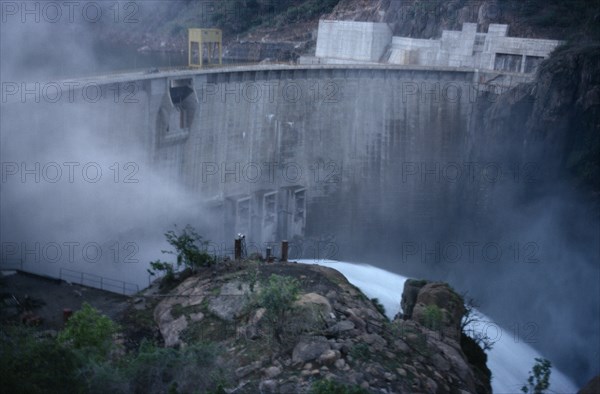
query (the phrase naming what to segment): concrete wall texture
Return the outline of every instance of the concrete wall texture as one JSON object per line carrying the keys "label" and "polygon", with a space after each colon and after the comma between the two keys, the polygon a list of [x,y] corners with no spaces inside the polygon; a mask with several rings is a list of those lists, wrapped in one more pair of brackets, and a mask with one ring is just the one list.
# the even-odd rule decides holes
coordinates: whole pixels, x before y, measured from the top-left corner
{"label": "concrete wall texture", "polygon": [[[547,57],[562,42],[554,40],[550,40],[507,37],[508,25],[490,24],[487,33],[478,33],[476,23],[464,23],[461,31],[443,31],[441,39],[435,40],[388,36],[384,24],[367,22],[320,21],[316,53],[317,61],[303,57],[300,62],[310,63],[333,64],[342,59],[346,62],[375,62],[380,61],[392,64],[405,65],[419,65],[437,67],[457,67],[520,73],[532,73],[542,59]],[[370,46],[365,43],[377,43]]]}
{"label": "concrete wall texture", "polygon": [[[458,183],[440,182],[432,193],[429,183],[419,185],[415,174],[408,175],[406,167],[422,162],[437,163],[459,162],[465,151],[470,115],[478,94],[473,88],[474,73],[468,72],[430,72],[425,70],[355,69],[333,68],[233,72],[197,75],[187,78],[193,89],[189,96],[195,104],[182,111],[194,111],[192,122],[182,127],[160,120],[182,110],[168,100],[161,100],[155,135],[155,155],[161,168],[170,168],[192,194],[205,201],[211,201],[215,215],[222,218],[212,238],[232,239],[238,233],[248,234],[248,242],[258,243],[334,237],[350,251],[367,239],[371,242],[388,242],[387,234],[399,234],[409,222],[414,234],[434,228],[454,212],[447,208],[459,200]],[[173,78],[166,78],[164,95],[168,97]],[[371,238],[374,232],[380,235],[376,241]]]}
{"label": "concrete wall texture", "polygon": [[316,53],[317,57],[324,58],[345,59],[370,62],[379,62],[391,39],[392,33],[388,25],[383,23],[320,20],[319,25]]}
{"label": "concrete wall texture", "polygon": [[[265,245],[287,239],[293,243],[291,257],[361,257],[361,253],[385,252],[398,247],[398,237],[411,240],[440,238],[431,232],[442,231],[460,215],[468,169],[464,165],[473,136],[471,115],[489,87],[485,80],[499,81],[498,75],[467,70],[398,66],[318,66],[256,66],[218,70],[178,71],[149,74],[145,73],[51,84],[55,86],[79,86],[70,95],[65,91],[59,102],[50,97],[15,94],[3,101],[2,131],[2,152],[4,162],[26,163],[29,172],[38,161],[42,178],[46,162],[51,175],[56,164],[79,161],[78,173],[86,162],[100,163],[106,184],[79,180],[65,190],[61,198],[64,209],[49,207],[44,211],[56,228],[70,229],[69,220],[79,220],[83,213],[91,215],[90,223],[126,243],[132,241],[140,244],[139,261],[150,261],[160,256],[161,235],[159,226],[194,224],[208,240],[230,245],[237,233],[245,233],[253,251],[264,251]],[[21,209],[3,209],[3,233],[43,240],[49,230],[30,225],[29,206],[37,205],[23,197],[35,174],[28,174],[24,183],[18,175],[12,176],[10,186],[2,189],[2,204],[17,200],[25,204]],[[138,223],[146,223],[145,230],[154,234],[158,241],[142,243],[146,236],[137,239]],[[140,182],[133,184],[122,182],[133,170],[129,163],[134,163]],[[142,285],[139,274],[128,273],[125,280]],[[98,207],[98,216],[85,207],[92,200]],[[507,75],[505,82],[514,84],[514,75]],[[73,208],[74,219],[64,214]],[[120,163],[121,173],[117,173],[114,163]],[[318,244],[335,248],[319,250]],[[119,278],[121,272],[105,275]],[[476,177],[481,178],[481,169],[476,169]],[[113,256],[110,249],[103,258]],[[106,264],[116,270],[122,266]]]}

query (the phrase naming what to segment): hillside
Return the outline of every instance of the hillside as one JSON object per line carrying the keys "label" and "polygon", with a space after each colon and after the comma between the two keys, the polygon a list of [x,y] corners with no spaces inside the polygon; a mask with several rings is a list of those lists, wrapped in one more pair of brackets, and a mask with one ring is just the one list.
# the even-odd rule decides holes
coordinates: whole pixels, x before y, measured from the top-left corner
{"label": "hillside", "polygon": [[[220,366],[226,374],[227,387],[239,387],[238,392],[309,392],[312,386],[323,379],[360,388],[367,392],[389,391],[434,393],[491,392],[489,372],[485,366],[485,353],[460,333],[460,324],[464,311],[462,299],[445,284],[410,280],[405,287],[402,306],[412,313],[389,322],[378,303],[368,299],[360,290],[350,284],[342,274],[330,268],[296,263],[279,263],[265,264],[253,260],[240,263],[227,263],[216,271],[205,271],[182,280],[181,284],[171,284],[172,290],[161,289],[156,284],[141,294],[136,309],[138,315],[150,313],[164,343],[168,347],[190,346],[203,341],[212,341],[220,350]],[[290,286],[297,286],[298,295],[288,309],[277,309],[286,302],[285,295],[290,293]],[[477,366],[471,365],[465,352]]]}
{"label": "hillside", "polygon": [[[37,333],[27,334],[12,314],[4,313],[0,323],[2,375],[11,377],[0,384],[5,392],[20,392],[22,384],[18,377],[25,372],[31,393],[38,388],[49,390],[62,381],[70,381],[73,392],[135,392],[158,393],[170,392],[243,393],[370,393],[391,392],[430,393],[491,393],[490,373],[485,364],[487,357],[475,342],[461,332],[461,322],[465,312],[462,299],[445,283],[410,280],[406,282],[401,302],[405,314],[389,321],[377,299],[370,300],[337,271],[326,267],[296,263],[269,263],[248,260],[240,262],[225,261],[192,274],[187,270],[171,278],[163,278],[129,300],[125,311],[120,298],[112,307],[95,296],[88,300],[111,314],[120,325],[110,344],[97,341],[107,323],[84,306],[72,317],[83,325],[75,332],[75,341],[63,341],[70,323],[63,328],[46,318],[59,315],[59,308],[49,304],[42,310],[35,306],[28,315],[43,316]],[[69,303],[69,286],[56,282],[63,291],[60,301]],[[86,301],[91,293],[77,291],[76,302]],[[23,299],[18,287],[10,287],[17,299]],[[63,357],[50,364],[40,360],[49,357]],[[87,338],[87,346],[78,345],[78,338]],[[20,283],[24,280],[17,275],[8,280]],[[87,314],[83,324],[77,313]],[[6,312],[12,307],[1,308]]]}
{"label": "hillside", "polygon": [[600,8],[598,0],[579,0],[567,2],[556,0],[405,0],[288,0],[274,2],[270,0],[230,0],[223,2],[212,2],[175,0],[166,2],[148,2],[141,5],[139,11],[139,19],[141,23],[131,24],[108,25],[101,28],[100,35],[105,41],[130,45],[149,50],[186,51],[187,27],[219,28],[223,30],[226,49],[224,54],[226,58],[239,61],[260,61],[266,58],[279,61],[295,60],[300,55],[313,53],[316,40],[316,33],[319,19],[330,19],[386,22],[391,26],[395,35],[423,38],[440,37],[442,30],[460,30],[463,22],[478,22],[483,32],[490,23],[509,24],[511,36],[559,39],[568,39],[574,41],[598,40],[600,36]]}

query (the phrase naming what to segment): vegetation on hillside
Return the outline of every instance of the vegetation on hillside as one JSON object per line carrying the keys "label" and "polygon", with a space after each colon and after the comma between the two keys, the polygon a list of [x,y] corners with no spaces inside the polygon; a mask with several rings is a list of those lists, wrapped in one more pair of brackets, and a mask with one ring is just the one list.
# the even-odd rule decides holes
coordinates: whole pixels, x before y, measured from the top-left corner
{"label": "vegetation on hillside", "polygon": [[547,392],[550,386],[551,364],[549,360],[541,358],[535,358],[535,363],[532,369],[529,373],[529,376],[526,385],[522,386],[521,391],[526,394],[543,394]]}
{"label": "vegetation on hillside", "polygon": [[118,327],[113,321],[86,303],[82,309],[73,314],[65,328],[55,337],[43,335],[31,329],[13,325],[0,325],[0,392],[13,393],[45,393],[50,392],[101,393],[112,392],[119,393],[142,392],[146,393],[187,392],[198,390],[205,392],[216,391],[219,386],[227,382],[227,374],[219,365],[217,358],[221,351],[215,343],[194,343],[182,349],[165,348],[144,340],[139,348],[129,353],[122,352],[115,337]]}
{"label": "vegetation on hillside", "polygon": [[558,39],[567,40],[574,43],[579,41],[600,40],[600,2],[596,0],[573,0],[569,1],[557,0],[501,0],[499,3],[501,11],[506,14],[510,13],[519,18],[521,24],[530,26],[535,31],[539,31],[538,35]]}
{"label": "vegetation on hillside", "polygon": [[201,267],[208,267],[215,263],[216,259],[207,252],[207,248],[208,242],[201,237],[192,226],[188,225],[179,232],[176,226],[174,230],[170,230],[164,234],[168,243],[172,246],[174,250],[166,251],[162,251],[162,253],[176,255],[176,264],[165,262],[158,260],[151,262],[148,271],[149,275],[155,275],[159,274],[163,276],[165,282],[170,283],[174,281],[176,272],[182,268],[187,269],[194,273]]}
{"label": "vegetation on hillside", "polygon": [[271,275],[263,288],[262,288],[258,298],[258,304],[266,309],[266,317],[273,330],[275,338],[282,344],[283,341],[284,330],[294,306],[294,302],[298,299],[300,292],[300,285],[298,281],[291,277],[276,275]]}
{"label": "vegetation on hillside", "polygon": [[[140,309],[137,301],[132,302],[123,325],[119,325],[85,302],[58,334],[37,332],[14,325],[0,325],[0,375],[7,378],[0,381],[0,392],[58,392],[68,385],[70,392],[79,393],[111,392],[120,393],[138,392],[161,393],[195,392],[206,393],[223,393],[225,387],[235,387],[246,373],[262,376],[268,372],[293,380],[310,373],[304,388],[312,394],[336,393],[356,394],[369,392],[356,384],[350,385],[340,383],[355,371],[384,366],[388,377],[404,376],[396,383],[403,385],[423,381],[429,372],[417,372],[411,360],[413,354],[429,359],[436,353],[435,342],[430,343],[418,325],[384,319],[374,311],[386,313],[378,299],[369,299],[353,286],[339,288],[326,271],[314,271],[299,264],[262,264],[256,261],[246,261],[235,270],[226,269],[217,275],[220,265],[198,273],[196,285],[206,293],[197,303],[189,299],[187,305],[168,301],[180,299],[175,291],[165,298],[163,293],[158,298],[168,303],[161,313],[170,315],[173,321],[185,315],[187,324],[180,334],[185,341],[166,348],[160,340],[154,343],[152,329],[140,340],[124,337],[132,333],[129,324],[159,327],[165,343],[170,331],[161,326],[155,311],[162,309],[149,299],[148,307]],[[195,241],[201,239],[189,225],[183,232],[174,231],[165,234],[182,264],[190,264],[198,250]],[[463,335],[460,345],[479,382],[489,382],[490,374],[486,366],[487,357],[473,339],[465,345],[467,337]],[[304,363],[290,365],[297,347],[300,353],[312,348],[319,349],[311,358],[339,374],[328,379],[307,370]],[[342,310],[354,310],[354,319],[338,319],[331,313],[323,314],[318,304],[307,305],[306,299],[318,300],[328,305],[330,301],[321,294],[334,294]],[[527,392],[540,394],[550,376],[545,363],[533,368]],[[435,305],[426,307],[424,326],[429,332],[443,329],[445,312]],[[233,295],[247,297],[249,301],[239,318],[234,314],[234,324],[247,321],[248,325],[235,325],[218,313],[228,313]],[[324,336],[330,337],[336,347],[321,348]],[[276,365],[262,370],[265,358]],[[299,340],[307,337],[314,338],[298,348]],[[229,293],[219,299],[219,292],[226,287]],[[177,275],[172,286],[180,284],[183,278]],[[434,364],[429,360],[423,362],[429,370]],[[264,382],[260,378],[254,382],[257,388]],[[257,286],[244,295],[251,283]],[[376,377],[370,375],[368,383],[373,383]],[[468,322],[478,318],[471,313]],[[270,330],[262,330],[261,324],[267,325]]]}

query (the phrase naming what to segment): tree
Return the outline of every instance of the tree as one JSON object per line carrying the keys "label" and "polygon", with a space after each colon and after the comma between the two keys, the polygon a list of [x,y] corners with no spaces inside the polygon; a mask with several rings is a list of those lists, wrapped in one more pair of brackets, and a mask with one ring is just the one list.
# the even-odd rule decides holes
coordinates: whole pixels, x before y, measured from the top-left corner
{"label": "tree", "polygon": [[476,310],[479,306],[473,298],[468,296],[467,291],[461,295],[464,301],[465,312],[461,321],[461,331],[476,342],[478,346],[482,348],[485,351],[491,350],[497,340],[493,340],[487,333],[487,330],[477,330],[477,325],[484,323],[486,328],[492,323],[486,320],[485,320],[483,315],[482,315]]}
{"label": "tree", "polygon": [[168,282],[175,280],[175,274],[173,264],[166,262],[162,262],[159,260],[157,260],[149,263],[151,268],[147,270],[150,275],[155,275],[159,271],[165,272],[164,280]]}
{"label": "tree", "polygon": [[206,252],[208,241],[204,241],[192,226],[188,225],[178,234],[176,225],[174,230],[170,230],[165,233],[166,240],[176,251],[161,251],[165,254],[172,254],[176,255],[176,269],[172,263],[164,262],[157,260],[150,263],[151,268],[148,271],[150,275],[155,275],[159,271],[165,272],[165,281],[170,281],[174,279],[176,270],[183,266],[190,269],[195,272],[198,267],[214,265],[215,258]]}
{"label": "tree", "polygon": [[529,373],[529,377],[526,384],[521,389],[522,392],[528,394],[544,394],[549,387],[550,387],[551,363],[549,360],[542,358],[535,358],[535,363],[532,369]]}
{"label": "tree", "polygon": [[30,328],[17,325],[0,325],[0,392],[7,393],[36,393],[63,392],[68,391],[72,393],[84,392],[84,382],[77,370],[81,367],[81,360],[72,349],[63,346],[54,339],[42,336],[37,332]]}
{"label": "tree", "polygon": [[194,270],[198,267],[203,266],[211,266],[214,262],[214,258],[206,252],[208,241],[203,241],[202,237],[198,234],[192,226],[188,225],[178,234],[175,230],[170,230],[164,235],[169,243],[176,251],[161,251],[164,253],[171,254],[175,254],[177,259],[177,267],[183,265]]}
{"label": "tree", "polygon": [[118,325],[114,323],[111,319],[101,313],[85,301],[80,310],[73,314],[67,323],[65,328],[60,332],[57,338],[61,343],[72,345],[75,349],[80,349],[89,355],[93,358],[101,358],[106,357],[113,345],[112,338],[118,329]]}
{"label": "tree", "polygon": [[283,334],[286,322],[293,307],[294,302],[299,298],[300,288],[299,282],[295,278],[273,274],[269,278],[267,283],[260,292],[258,299],[258,304],[266,309],[266,318],[269,322],[274,330],[274,336],[281,344],[283,340]]}

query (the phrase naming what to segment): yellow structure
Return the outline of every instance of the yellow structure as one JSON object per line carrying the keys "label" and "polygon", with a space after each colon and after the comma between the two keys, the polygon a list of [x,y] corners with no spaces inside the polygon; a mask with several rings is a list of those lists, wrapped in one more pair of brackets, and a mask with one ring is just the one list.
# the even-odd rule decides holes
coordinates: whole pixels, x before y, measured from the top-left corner
{"label": "yellow structure", "polygon": [[215,53],[218,49],[218,64],[222,64],[222,31],[219,29],[204,29],[192,28],[188,30],[188,63],[189,67],[203,67],[204,56],[205,52],[207,56],[207,64],[215,64]]}

